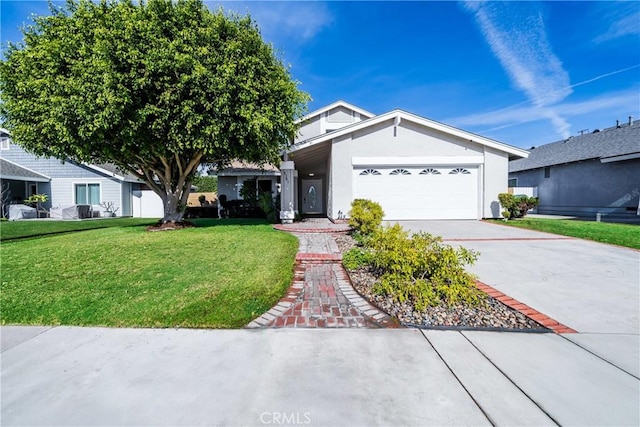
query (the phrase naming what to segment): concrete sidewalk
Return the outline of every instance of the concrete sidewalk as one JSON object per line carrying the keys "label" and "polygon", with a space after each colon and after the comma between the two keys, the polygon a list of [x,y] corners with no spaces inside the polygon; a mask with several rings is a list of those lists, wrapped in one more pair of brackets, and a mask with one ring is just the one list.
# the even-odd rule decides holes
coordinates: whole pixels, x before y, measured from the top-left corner
{"label": "concrete sidewalk", "polygon": [[336,330],[319,329],[239,330],[206,330],[2,327],[2,425],[260,425],[287,424],[330,426],[396,425],[400,426],[509,425],[640,425],[640,380],[625,368],[604,360],[560,335],[519,333],[352,329]]}

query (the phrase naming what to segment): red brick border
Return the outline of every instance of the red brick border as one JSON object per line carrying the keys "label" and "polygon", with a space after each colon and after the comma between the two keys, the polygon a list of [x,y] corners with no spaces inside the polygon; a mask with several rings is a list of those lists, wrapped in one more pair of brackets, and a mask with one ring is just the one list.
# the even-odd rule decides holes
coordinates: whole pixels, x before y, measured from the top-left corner
{"label": "red brick border", "polygon": [[547,328],[558,334],[565,333],[577,333],[577,331],[562,324],[542,313],[524,304],[519,301],[508,296],[494,288],[477,280],[475,282],[477,288],[511,308],[519,312]]}
{"label": "red brick border", "polygon": [[298,253],[295,258],[296,262],[300,262],[313,263],[315,262],[320,263],[329,263],[338,262],[342,261],[342,255],[339,253]]}

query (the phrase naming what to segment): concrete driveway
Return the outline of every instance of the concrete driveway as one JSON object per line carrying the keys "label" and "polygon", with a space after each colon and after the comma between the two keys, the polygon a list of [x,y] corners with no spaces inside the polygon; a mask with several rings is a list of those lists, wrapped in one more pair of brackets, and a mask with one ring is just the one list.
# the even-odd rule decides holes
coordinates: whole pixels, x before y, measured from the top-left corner
{"label": "concrete driveway", "polygon": [[551,317],[561,323],[582,333],[640,334],[640,252],[634,250],[578,239],[477,221],[405,221],[400,224],[413,232],[422,231],[441,236],[450,244],[463,246],[481,252],[478,261],[471,269],[481,281]]}

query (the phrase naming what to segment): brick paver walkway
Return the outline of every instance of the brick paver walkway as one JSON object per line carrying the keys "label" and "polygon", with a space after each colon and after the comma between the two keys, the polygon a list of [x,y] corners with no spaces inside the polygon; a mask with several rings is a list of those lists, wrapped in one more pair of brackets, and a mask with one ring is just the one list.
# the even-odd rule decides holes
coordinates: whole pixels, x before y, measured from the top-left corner
{"label": "brick paver walkway", "polygon": [[[249,324],[247,328],[285,327],[320,328],[331,327],[340,328],[353,327],[360,328],[365,327],[374,328],[397,327],[397,323],[392,318],[369,303],[354,290],[348,276],[341,263],[341,255],[332,234],[340,230],[330,227],[323,228],[316,226],[307,228],[297,227],[293,233],[299,240],[299,251],[296,258],[296,267],[293,281],[285,296],[272,309]],[[287,230],[285,226],[277,229]]]}

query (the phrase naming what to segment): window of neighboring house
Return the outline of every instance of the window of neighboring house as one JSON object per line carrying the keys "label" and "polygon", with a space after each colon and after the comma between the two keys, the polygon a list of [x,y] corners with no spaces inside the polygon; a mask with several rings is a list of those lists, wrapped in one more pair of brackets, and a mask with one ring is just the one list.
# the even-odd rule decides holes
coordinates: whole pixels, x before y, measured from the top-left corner
{"label": "window of neighboring house", "polygon": [[550,167],[548,166],[546,167],[544,167],[544,178],[549,178],[550,176]]}
{"label": "window of neighboring house", "polygon": [[270,180],[258,180],[258,192],[261,193],[263,192],[272,193],[272,181]]}
{"label": "window of neighboring house", "polygon": [[75,184],[75,204],[83,204],[100,205],[100,184],[90,184],[85,183],[81,184]]}
{"label": "window of neighboring house", "polygon": [[508,180],[508,187],[517,187],[517,178],[512,178]]}
{"label": "window of neighboring house", "polygon": [[0,149],[3,150],[9,150],[10,146],[10,139],[7,137],[0,137]]}

